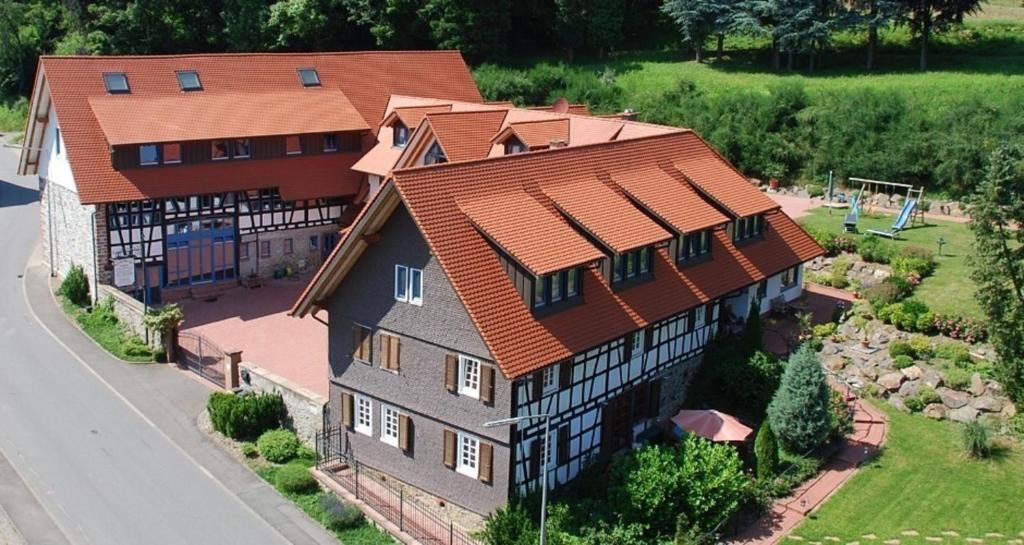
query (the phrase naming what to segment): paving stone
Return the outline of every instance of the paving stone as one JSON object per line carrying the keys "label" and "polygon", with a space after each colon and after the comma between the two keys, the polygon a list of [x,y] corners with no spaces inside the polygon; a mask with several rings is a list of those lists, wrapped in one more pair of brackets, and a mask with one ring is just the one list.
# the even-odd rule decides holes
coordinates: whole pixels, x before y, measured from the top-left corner
{"label": "paving stone", "polygon": [[833,536],[826,536],[822,539],[826,541],[839,542],[841,541],[839,537]]}
{"label": "paving stone", "polygon": [[798,535],[794,535],[792,534],[787,536],[787,539],[795,541],[804,541],[804,538]]}
{"label": "paving stone", "polygon": [[942,542],[944,539],[942,537],[936,536],[928,536],[924,539],[929,542]]}
{"label": "paving stone", "polygon": [[883,545],[900,545],[900,540],[898,539],[890,539],[888,540],[883,541]]}
{"label": "paving stone", "polygon": [[912,529],[908,529],[901,532],[902,536],[918,536],[920,535],[918,531]]}
{"label": "paving stone", "polygon": [[975,544],[979,544],[984,543],[984,539],[972,537],[968,537],[964,540],[968,543]]}
{"label": "paving stone", "polygon": [[868,534],[862,535],[862,539],[870,540],[874,540],[877,539],[877,535],[868,533],[870,534]]}
{"label": "paving stone", "polygon": [[960,535],[958,532],[949,530],[951,531],[945,531],[941,532],[942,535],[950,537],[959,537]]}
{"label": "paving stone", "polygon": [[996,532],[989,532],[991,533],[987,533],[983,536],[986,538],[1003,538],[1004,536],[1003,534]]}

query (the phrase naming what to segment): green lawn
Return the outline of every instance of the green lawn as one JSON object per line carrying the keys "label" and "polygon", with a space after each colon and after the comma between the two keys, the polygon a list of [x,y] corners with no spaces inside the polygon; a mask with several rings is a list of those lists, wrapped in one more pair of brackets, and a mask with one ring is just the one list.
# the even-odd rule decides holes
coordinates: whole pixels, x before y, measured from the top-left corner
{"label": "green lawn", "polygon": [[[858,540],[866,545],[899,538],[901,545],[925,545],[927,536],[940,536],[942,531],[957,531],[962,537],[956,539],[946,538],[943,542],[953,545],[965,544],[964,537],[985,538],[985,533],[1001,533],[1004,538],[988,537],[985,545],[1004,545],[1024,529],[1024,449],[1018,444],[1003,447],[993,460],[975,460],[966,458],[960,446],[960,426],[899,412],[886,406],[882,407],[889,416],[891,424],[888,442],[881,456],[873,463],[863,468],[812,516],[792,533],[807,540],[821,540],[827,536],[838,537],[843,544]],[[876,534],[877,541],[864,542],[864,534]],[[920,536],[902,535],[907,530],[918,531]]]}
{"label": "green lawn", "polygon": [[127,331],[118,321],[109,304],[101,303],[91,309],[86,309],[75,305],[63,296],[58,296],[63,309],[81,328],[84,332],[109,353],[117,358],[133,363],[150,363],[163,358],[163,353],[156,353],[137,336]]}
{"label": "green lawn", "polygon": [[[927,223],[901,232],[900,239],[890,242],[898,247],[905,245],[918,245],[937,253],[937,241],[940,236],[945,240],[941,257],[936,254],[938,265],[934,274],[925,279],[915,291],[914,296],[922,300],[935,312],[960,315],[977,318],[982,317],[981,310],[974,298],[974,286],[969,277],[970,273],[969,261],[973,235],[967,225],[946,221],[927,219]],[[819,208],[797,221],[805,227],[814,230],[822,229],[842,233],[845,210],[833,210],[831,216],[827,208]],[[865,215],[860,218],[859,228],[862,233],[867,229],[888,230],[895,218],[891,215]]]}

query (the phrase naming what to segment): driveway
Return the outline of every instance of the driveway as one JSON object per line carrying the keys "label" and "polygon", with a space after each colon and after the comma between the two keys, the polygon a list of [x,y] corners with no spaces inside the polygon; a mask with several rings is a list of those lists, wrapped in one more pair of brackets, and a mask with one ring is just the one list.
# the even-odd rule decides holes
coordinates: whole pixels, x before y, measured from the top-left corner
{"label": "driveway", "polygon": [[195,427],[195,419],[210,390],[169,365],[128,365],[111,358],[69,323],[49,297],[46,274],[36,255],[25,279],[21,277],[37,243],[39,218],[34,179],[14,176],[17,157],[10,149],[0,148],[0,253],[0,397],[0,455],[10,466],[0,479],[0,502],[30,543],[121,544],[288,544],[337,543],[334,539],[252,473],[202,435]]}

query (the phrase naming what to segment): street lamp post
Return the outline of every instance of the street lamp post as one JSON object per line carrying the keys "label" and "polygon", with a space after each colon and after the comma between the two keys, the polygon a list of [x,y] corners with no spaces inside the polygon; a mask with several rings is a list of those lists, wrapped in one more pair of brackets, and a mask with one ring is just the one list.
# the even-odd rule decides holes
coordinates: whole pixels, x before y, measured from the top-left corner
{"label": "street lamp post", "polygon": [[544,419],[544,439],[541,466],[543,468],[542,477],[541,509],[540,518],[540,545],[545,545],[546,535],[546,519],[548,484],[548,465],[550,429],[550,420],[552,415],[548,413],[536,415],[528,415],[497,420],[484,423],[484,427],[490,428],[515,424],[523,421],[540,419]]}

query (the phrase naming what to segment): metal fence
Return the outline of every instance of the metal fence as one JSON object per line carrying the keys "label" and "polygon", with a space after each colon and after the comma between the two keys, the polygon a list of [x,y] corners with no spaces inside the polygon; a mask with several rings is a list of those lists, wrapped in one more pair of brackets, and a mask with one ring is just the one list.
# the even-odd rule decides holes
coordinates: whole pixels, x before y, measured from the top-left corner
{"label": "metal fence", "polygon": [[404,489],[379,478],[375,472],[366,470],[365,466],[348,456],[344,448],[345,430],[339,426],[329,426],[316,434],[317,468],[323,470],[342,486],[389,521],[424,545],[479,545],[477,541],[471,538],[463,529],[456,527],[451,520],[447,520],[427,510],[415,502],[406,499]]}
{"label": "metal fence", "polygon": [[223,388],[226,383],[223,369],[224,351],[201,335],[191,332],[178,332],[177,337],[177,344],[176,355],[178,364],[188,369],[201,377],[214,383]]}

